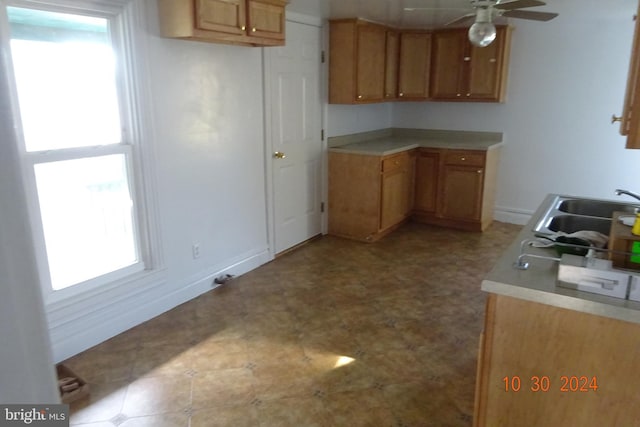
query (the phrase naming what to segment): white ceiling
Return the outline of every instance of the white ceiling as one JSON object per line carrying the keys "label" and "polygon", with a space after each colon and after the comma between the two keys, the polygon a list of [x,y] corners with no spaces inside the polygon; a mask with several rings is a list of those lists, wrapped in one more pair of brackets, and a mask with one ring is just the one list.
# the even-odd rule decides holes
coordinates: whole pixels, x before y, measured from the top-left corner
{"label": "white ceiling", "polygon": [[[335,19],[357,17],[402,28],[443,28],[444,24],[473,11],[470,0],[291,0],[288,10]],[[553,5],[526,9],[534,11],[554,12]],[[418,10],[410,12],[403,9],[412,7],[433,8],[429,10]],[[502,23],[507,21],[500,21],[496,20],[497,23]]]}

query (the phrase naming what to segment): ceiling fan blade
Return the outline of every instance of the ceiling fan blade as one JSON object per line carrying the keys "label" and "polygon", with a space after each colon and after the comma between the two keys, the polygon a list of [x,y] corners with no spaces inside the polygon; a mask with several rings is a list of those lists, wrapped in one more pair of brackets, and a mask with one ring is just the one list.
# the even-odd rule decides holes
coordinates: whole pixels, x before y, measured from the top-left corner
{"label": "ceiling fan blade", "polygon": [[446,23],[445,22],[445,26],[449,26],[452,25],[465,23],[474,19],[475,19],[476,14],[474,13],[469,13],[471,14],[464,15]]}
{"label": "ceiling fan blade", "polygon": [[430,11],[428,10],[439,11],[457,10],[464,11],[471,10],[471,8],[448,8],[422,7],[404,7],[403,10],[406,11]]}
{"label": "ceiling fan blade", "polygon": [[543,21],[548,21],[558,16],[558,13],[538,12],[530,11],[513,10],[509,11],[505,11],[501,16],[513,18],[526,19],[530,20]]}
{"label": "ceiling fan blade", "polygon": [[533,7],[542,6],[546,5],[546,3],[542,1],[536,0],[517,0],[509,2],[503,3],[499,3],[494,6],[496,9],[507,10],[511,10],[525,8]]}

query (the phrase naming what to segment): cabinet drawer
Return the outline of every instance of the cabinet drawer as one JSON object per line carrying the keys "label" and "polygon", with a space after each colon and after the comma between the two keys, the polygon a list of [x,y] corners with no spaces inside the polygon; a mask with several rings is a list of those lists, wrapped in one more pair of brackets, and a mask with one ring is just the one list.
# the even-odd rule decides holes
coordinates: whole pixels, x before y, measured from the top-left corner
{"label": "cabinet drawer", "polygon": [[382,159],[382,172],[385,173],[393,171],[399,169],[406,168],[407,164],[408,164],[409,156],[405,154],[401,154],[396,156]]}
{"label": "cabinet drawer", "polygon": [[485,162],[485,153],[480,151],[449,150],[447,150],[445,154],[445,163],[449,165],[459,165],[480,166],[484,166]]}

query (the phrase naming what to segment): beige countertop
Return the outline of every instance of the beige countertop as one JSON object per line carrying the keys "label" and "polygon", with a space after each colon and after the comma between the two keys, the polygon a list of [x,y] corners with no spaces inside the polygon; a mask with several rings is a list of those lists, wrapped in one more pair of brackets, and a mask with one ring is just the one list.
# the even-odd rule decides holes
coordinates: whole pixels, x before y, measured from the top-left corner
{"label": "beige countertop", "polygon": [[502,145],[502,133],[497,133],[435,130],[399,129],[391,129],[387,130],[330,138],[329,143],[329,152],[335,152],[366,155],[385,156],[421,147],[472,150],[485,151],[496,148]]}
{"label": "beige countertop", "polygon": [[[519,270],[513,266],[520,253],[521,242],[526,239],[535,239],[533,229],[543,215],[551,199],[556,197],[556,194],[549,194],[529,221],[523,228],[515,240],[506,250],[490,272],[482,282],[481,289],[488,292],[573,310],[635,323],[640,323],[640,303],[638,302],[579,291],[557,286],[556,280],[558,269],[558,263],[554,261],[528,257],[524,260],[530,264],[527,270]],[[539,248],[527,247],[525,253],[549,257],[556,257],[556,251],[551,248]]]}

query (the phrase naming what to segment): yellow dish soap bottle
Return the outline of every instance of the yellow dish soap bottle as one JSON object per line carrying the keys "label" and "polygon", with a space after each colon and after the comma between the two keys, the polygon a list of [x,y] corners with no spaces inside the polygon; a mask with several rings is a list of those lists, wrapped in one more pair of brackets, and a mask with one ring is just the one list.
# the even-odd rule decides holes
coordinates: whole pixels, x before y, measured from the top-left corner
{"label": "yellow dish soap bottle", "polygon": [[640,236],[640,212],[636,214],[636,216],[635,221],[631,230],[632,234]]}

